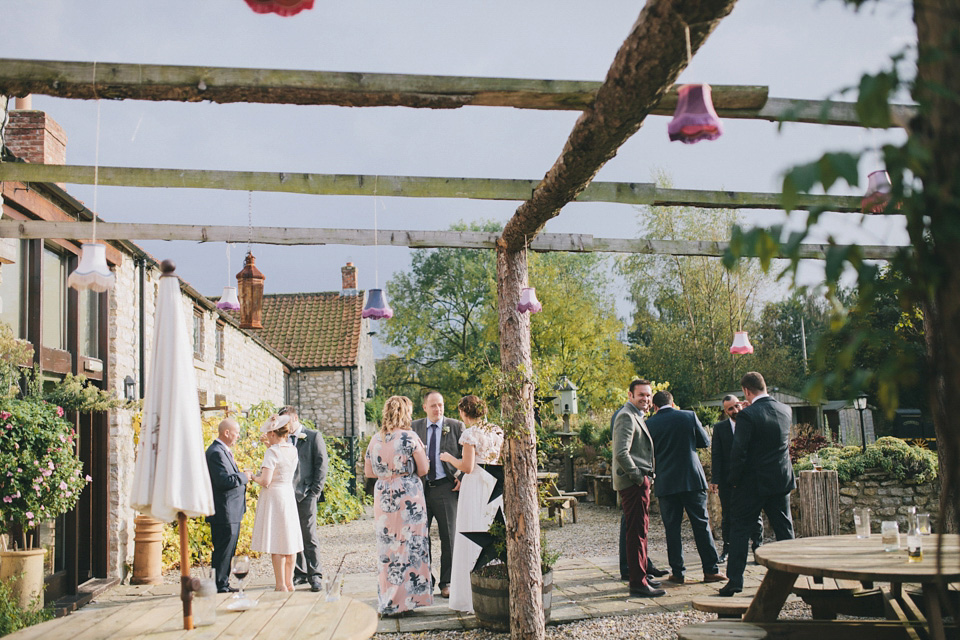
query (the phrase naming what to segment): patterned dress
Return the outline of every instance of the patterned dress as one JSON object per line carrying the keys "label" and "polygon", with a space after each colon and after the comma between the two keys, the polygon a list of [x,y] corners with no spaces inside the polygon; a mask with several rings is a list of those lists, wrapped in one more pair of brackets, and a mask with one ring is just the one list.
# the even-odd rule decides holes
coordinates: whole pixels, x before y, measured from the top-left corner
{"label": "patterned dress", "polygon": [[470,576],[483,548],[462,534],[466,532],[486,532],[503,504],[503,495],[490,501],[497,479],[480,465],[498,464],[505,434],[500,427],[490,424],[478,424],[467,429],[461,434],[460,445],[473,445],[475,449],[475,465],[472,472],[463,476],[458,503],[456,530],[451,577],[449,607],[457,611],[473,612],[472,590]]}
{"label": "patterned dress", "polygon": [[378,613],[394,614],[433,604],[430,574],[429,543],[423,485],[416,474],[415,451],[423,449],[423,444],[415,433],[409,430],[398,430],[386,434],[379,432],[372,438],[365,455],[377,478],[374,497],[374,514],[378,556],[380,565],[378,585]]}

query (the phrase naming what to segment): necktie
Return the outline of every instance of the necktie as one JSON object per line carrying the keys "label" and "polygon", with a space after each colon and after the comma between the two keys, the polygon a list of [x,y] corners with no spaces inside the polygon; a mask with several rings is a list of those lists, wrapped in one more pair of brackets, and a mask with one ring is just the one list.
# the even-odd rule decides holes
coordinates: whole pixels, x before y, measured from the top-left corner
{"label": "necktie", "polygon": [[436,469],[438,442],[437,433],[438,429],[437,425],[430,425],[430,433],[428,439],[428,455],[430,463],[428,474],[428,481],[435,481],[437,473]]}

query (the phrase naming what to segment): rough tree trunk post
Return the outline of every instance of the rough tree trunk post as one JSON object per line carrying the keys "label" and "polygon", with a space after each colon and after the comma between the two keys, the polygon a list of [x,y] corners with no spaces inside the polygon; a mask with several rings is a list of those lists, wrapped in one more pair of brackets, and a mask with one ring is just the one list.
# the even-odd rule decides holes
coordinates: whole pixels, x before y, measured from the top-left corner
{"label": "rough tree trunk post", "polygon": [[533,413],[533,393],[530,324],[530,315],[517,310],[521,288],[527,283],[526,253],[522,251],[508,251],[502,246],[497,248],[498,315],[501,363],[503,374],[502,405],[505,431],[504,456],[505,476],[504,497],[509,575],[510,619],[511,636],[512,640],[540,640],[546,635],[541,590],[539,505],[537,491],[537,461]]}
{"label": "rough tree trunk post", "polygon": [[932,267],[923,274],[929,279],[922,284],[931,292],[924,306],[926,336],[932,376],[931,404],[937,437],[941,485],[940,520],[944,531],[957,532],[960,528],[960,513],[957,506],[960,489],[960,431],[956,422],[960,409],[960,316],[960,163],[960,123],[957,118],[960,75],[955,72],[960,55],[960,11],[955,0],[915,0],[914,7],[919,49],[917,79],[914,96],[923,107],[919,116],[911,124],[911,136],[916,137],[930,155],[919,174],[924,182],[922,212],[929,217],[931,242],[926,242],[918,228],[911,228],[911,237],[921,262]]}

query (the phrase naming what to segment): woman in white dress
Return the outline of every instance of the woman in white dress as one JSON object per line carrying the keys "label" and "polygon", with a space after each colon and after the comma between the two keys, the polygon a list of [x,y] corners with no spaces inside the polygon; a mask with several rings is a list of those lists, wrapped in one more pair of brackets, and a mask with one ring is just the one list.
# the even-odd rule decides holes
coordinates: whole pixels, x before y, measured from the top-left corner
{"label": "woman in white dress", "polygon": [[461,436],[462,458],[457,458],[446,452],[440,453],[440,460],[451,464],[463,473],[457,510],[456,534],[451,574],[449,608],[460,611],[473,612],[473,605],[470,575],[483,549],[462,533],[469,532],[486,532],[504,503],[502,495],[490,501],[497,479],[487,469],[499,464],[504,435],[500,427],[486,422],[486,404],[475,395],[467,395],[458,404],[460,416],[466,427]]}
{"label": "woman in white dress", "polygon": [[303,550],[303,544],[294,488],[292,483],[298,462],[297,450],[289,441],[289,416],[274,415],[260,427],[267,446],[260,473],[251,479],[261,485],[251,543],[251,550],[271,554],[277,591],[294,591],[293,574],[296,554]]}

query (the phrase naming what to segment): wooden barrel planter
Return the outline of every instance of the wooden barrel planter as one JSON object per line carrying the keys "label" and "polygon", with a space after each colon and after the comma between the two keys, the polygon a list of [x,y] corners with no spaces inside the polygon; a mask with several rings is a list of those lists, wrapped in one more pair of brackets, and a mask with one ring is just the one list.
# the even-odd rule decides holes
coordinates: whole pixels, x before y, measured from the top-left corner
{"label": "wooden barrel planter", "polygon": [[[484,577],[472,571],[471,578],[474,610],[479,624],[484,628],[507,633],[510,629],[509,590],[509,579],[497,577]],[[553,574],[552,570],[543,574],[542,598],[545,620],[549,623],[551,612],[553,581]]]}

